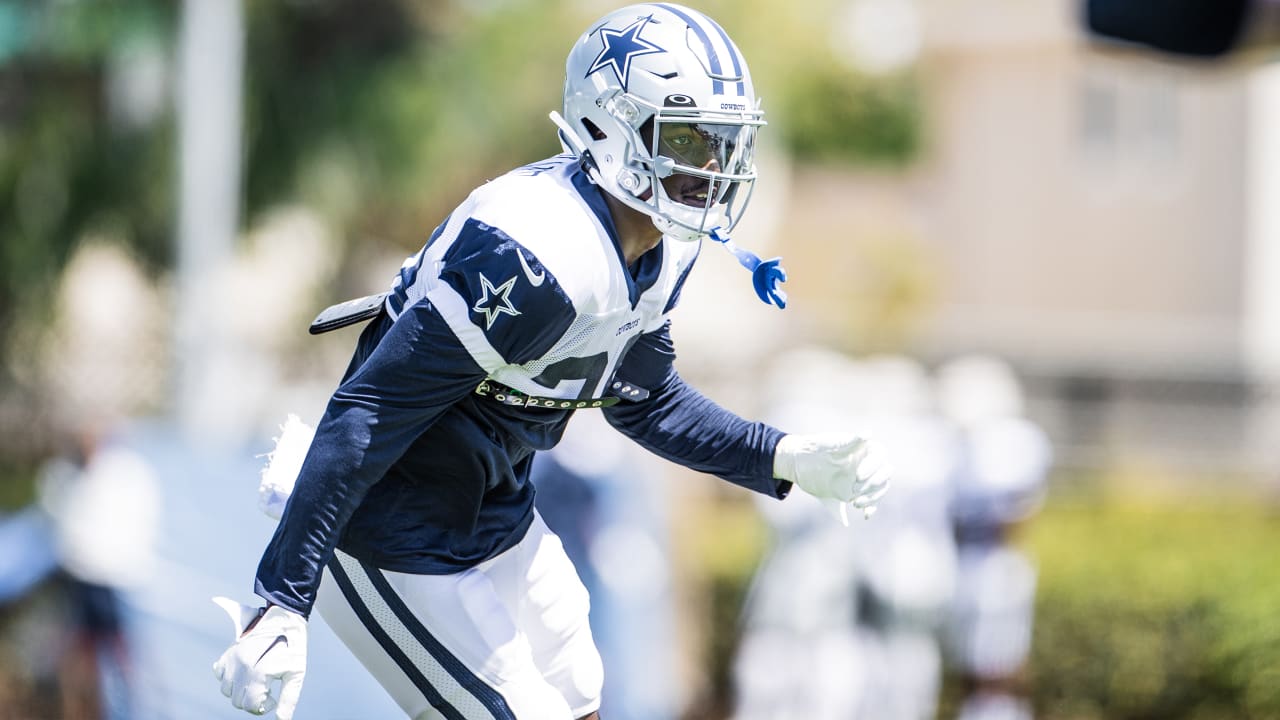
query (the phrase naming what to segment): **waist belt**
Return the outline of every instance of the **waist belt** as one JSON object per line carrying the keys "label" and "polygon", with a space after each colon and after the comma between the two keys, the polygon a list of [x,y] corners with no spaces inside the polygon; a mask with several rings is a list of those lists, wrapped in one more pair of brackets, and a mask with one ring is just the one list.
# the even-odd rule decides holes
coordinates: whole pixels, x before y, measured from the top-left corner
{"label": "waist belt", "polygon": [[615,405],[624,399],[634,401],[646,399],[650,394],[647,390],[622,381],[614,381],[609,388],[614,394],[602,398],[580,399],[575,400],[534,396],[529,395],[491,379],[486,379],[475,387],[474,394],[507,406],[546,409],[576,409],[609,407]]}

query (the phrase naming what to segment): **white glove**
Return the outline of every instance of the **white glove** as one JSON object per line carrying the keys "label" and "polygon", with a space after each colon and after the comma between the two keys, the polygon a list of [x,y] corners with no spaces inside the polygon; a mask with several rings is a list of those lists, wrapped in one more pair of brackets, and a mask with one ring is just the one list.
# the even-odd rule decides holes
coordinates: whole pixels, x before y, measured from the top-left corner
{"label": "white glove", "polygon": [[[216,597],[212,600],[229,614],[235,626],[236,640],[213,665],[214,674],[221,682],[221,693],[230,698],[235,707],[255,715],[263,715],[275,708],[278,720],[291,720],[298,701],[305,673],[307,634],[307,619],[278,605],[255,609],[224,597]],[[277,679],[282,683],[278,695],[271,694],[272,686]]]}
{"label": "white glove", "polygon": [[876,504],[887,490],[891,472],[878,445],[864,438],[844,433],[829,433],[812,435],[785,435],[776,446],[774,461],[774,477],[792,482],[806,492],[822,501],[844,524],[848,524],[847,506],[852,505],[869,517],[874,513]]}

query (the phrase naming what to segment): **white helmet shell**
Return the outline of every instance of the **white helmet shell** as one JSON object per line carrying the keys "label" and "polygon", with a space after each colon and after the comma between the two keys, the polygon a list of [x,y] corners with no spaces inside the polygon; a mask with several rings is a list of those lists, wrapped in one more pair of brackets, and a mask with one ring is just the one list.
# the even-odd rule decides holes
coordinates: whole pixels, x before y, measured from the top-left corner
{"label": "white helmet shell", "polygon": [[741,219],[757,175],[753,160],[755,133],[764,121],[744,57],[721,27],[702,13],[676,4],[652,3],[627,6],[604,16],[581,36],[567,58],[563,117],[555,116],[565,148],[580,157],[594,181],[613,197],[650,216],[663,234],[683,240],[697,240],[716,227],[727,233]]}

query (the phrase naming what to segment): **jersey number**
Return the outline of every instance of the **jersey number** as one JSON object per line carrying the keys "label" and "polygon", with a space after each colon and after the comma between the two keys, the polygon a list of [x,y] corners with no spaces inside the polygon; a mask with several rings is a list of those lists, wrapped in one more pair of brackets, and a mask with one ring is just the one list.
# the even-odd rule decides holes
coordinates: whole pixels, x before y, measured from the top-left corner
{"label": "jersey number", "polygon": [[608,366],[608,352],[603,352],[589,357],[571,357],[549,365],[541,374],[531,379],[539,384],[553,390],[564,380],[584,380],[582,389],[576,399],[592,399],[595,389]]}

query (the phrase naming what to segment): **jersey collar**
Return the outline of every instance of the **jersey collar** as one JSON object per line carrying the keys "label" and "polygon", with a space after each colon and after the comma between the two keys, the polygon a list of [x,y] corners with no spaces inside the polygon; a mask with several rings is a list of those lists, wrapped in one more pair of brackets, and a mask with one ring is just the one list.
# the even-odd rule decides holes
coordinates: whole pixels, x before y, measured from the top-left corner
{"label": "jersey collar", "polygon": [[573,186],[596,217],[609,236],[612,242],[624,275],[627,279],[630,304],[634,310],[641,296],[655,284],[661,272],[665,239],[640,257],[633,266],[627,266],[611,213],[603,196],[603,192],[589,177],[579,164],[574,164],[570,177]]}

